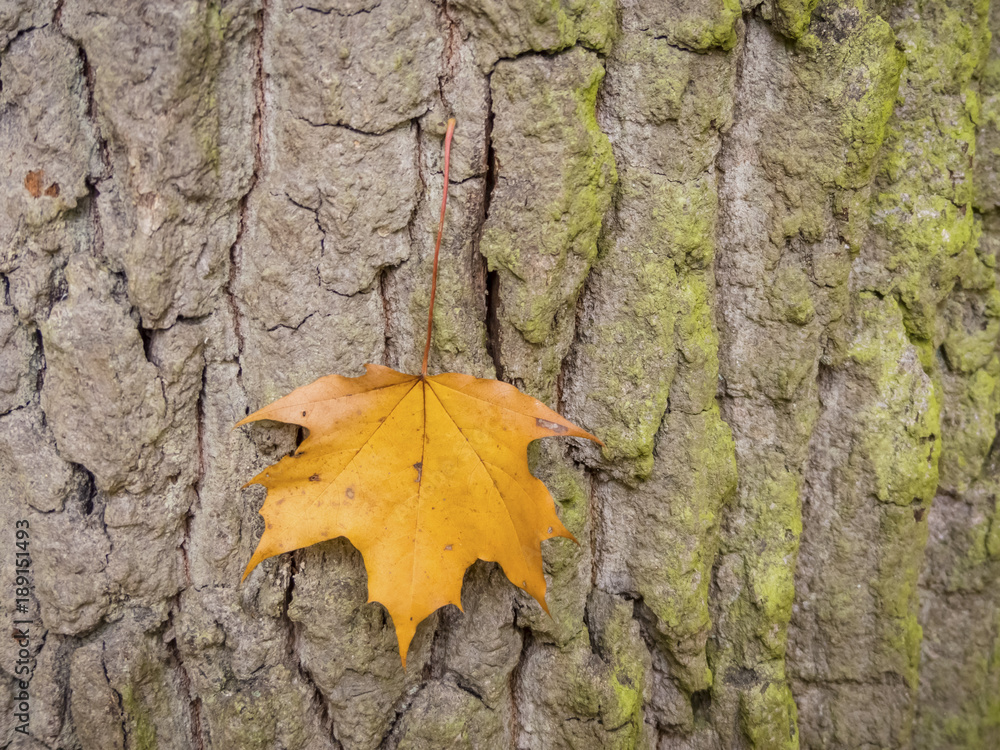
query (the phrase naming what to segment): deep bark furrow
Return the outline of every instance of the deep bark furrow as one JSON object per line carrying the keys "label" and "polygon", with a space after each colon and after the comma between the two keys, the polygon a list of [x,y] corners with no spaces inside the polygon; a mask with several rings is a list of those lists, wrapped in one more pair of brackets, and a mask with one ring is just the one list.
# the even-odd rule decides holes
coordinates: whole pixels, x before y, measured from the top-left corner
{"label": "deep bark furrow", "polygon": [[473,246],[477,257],[482,266],[482,273],[485,278],[485,311],[486,347],[493,363],[496,379],[504,381],[504,371],[500,356],[501,348],[499,320],[498,316],[500,305],[498,272],[490,269],[487,259],[480,253],[483,231],[489,216],[490,207],[497,178],[497,166],[493,143],[493,128],[495,116],[493,109],[492,94],[487,76],[487,96],[486,105],[488,114],[485,122],[486,168],[481,217],[475,228],[473,236]]}

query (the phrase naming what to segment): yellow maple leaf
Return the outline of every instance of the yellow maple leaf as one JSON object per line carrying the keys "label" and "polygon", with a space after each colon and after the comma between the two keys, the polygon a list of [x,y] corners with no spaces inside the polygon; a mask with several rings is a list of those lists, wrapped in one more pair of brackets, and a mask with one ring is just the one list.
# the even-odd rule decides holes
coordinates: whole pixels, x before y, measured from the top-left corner
{"label": "yellow maple leaf", "polygon": [[526,449],[531,440],[551,436],[573,436],[601,441],[510,384],[453,373],[430,376],[409,375],[371,363],[360,378],[329,375],[296,390],[238,423],[267,419],[301,425],[310,433],[297,450],[248,482],[263,484],[269,492],[261,511],[266,528],[243,576],[270,557],[343,535],[362,553],[368,574],[369,600],[383,603],[393,620],[403,662],[418,623],[437,609],[450,603],[461,607],[461,589],[465,570],[478,559],[498,562],[511,582],[527,591],[546,609],[540,541],[558,536],[573,538],[557,517],[553,501],[544,484],[530,473]]}
{"label": "yellow maple leaf", "polygon": [[266,419],[302,425],[311,433],[298,449],[248,482],[263,484],[269,492],[261,511],[266,527],[242,579],[263,559],[343,535],[362,553],[368,574],[369,600],[382,603],[394,620],[403,665],[418,623],[437,609],[451,603],[461,608],[461,588],[465,570],[478,559],[498,562],[511,582],[532,594],[547,612],[540,542],[559,535],[575,540],[555,515],[554,502],[543,484],[529,472],[526,446],[535,439],[556,435],[598,439],[507,383],[453,373],[427,376],[439,255],[447,203],[450,148],[456,120],[449,119],[445,136],[442,207],[434,254],[422,375],[408,375],[380,365],[366,365],[366,374],[355,379],[332,374],[305,385],[236,424]]}

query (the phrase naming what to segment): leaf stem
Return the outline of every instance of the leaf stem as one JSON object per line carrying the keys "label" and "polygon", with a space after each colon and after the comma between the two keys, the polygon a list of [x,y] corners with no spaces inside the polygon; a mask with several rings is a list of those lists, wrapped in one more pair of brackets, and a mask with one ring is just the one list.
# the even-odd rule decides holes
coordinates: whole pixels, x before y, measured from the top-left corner
{"label": "leaf stem", "polygon": [[422,371],[422,376],[426,377],[428,372],[428,360],[431,343],[434,303],[435,302],[439,253],[443,232],[449,184],[449,169],[451,142],[456,123],[455,118],[449,118],[447,125],[444,148],[443,195],[439,227],[435,246],[427,327],[427,337],[423,356]]}

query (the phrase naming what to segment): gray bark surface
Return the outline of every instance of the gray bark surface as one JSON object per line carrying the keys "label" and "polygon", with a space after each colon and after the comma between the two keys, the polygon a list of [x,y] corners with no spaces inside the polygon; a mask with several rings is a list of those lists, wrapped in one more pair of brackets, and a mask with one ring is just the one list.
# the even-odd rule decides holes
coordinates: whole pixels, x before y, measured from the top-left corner
{"label": "gray bark surface", "polygon": [[[1000,748],[1000,2],[982,0],[379,0],[0,0],[0,627],[16,630],[15,521],[30,523],[30,727],[18,732],[18,641],[0,647],[0,747],[47,749],[528,750],[723,750]],[[358,375],[369,361],[416,373],[422,353],[442,176],[442,142],[448,117],[457,119],[430,369],[501,378],[534,395],[605,441],[538,441],[529,456],[577,540],[544,544],[550,617],[492,563],[478,562],[465,576],[463,611],[445,607],[419,626],[404,672],[386,610],[368,601],[363,559],[343,538],[267,560],[241,585],[240,576],[262,530],[263,488],[240,485],[296,447],[300,430],[271,422],[231,430],[242,416],[325,374]]]}

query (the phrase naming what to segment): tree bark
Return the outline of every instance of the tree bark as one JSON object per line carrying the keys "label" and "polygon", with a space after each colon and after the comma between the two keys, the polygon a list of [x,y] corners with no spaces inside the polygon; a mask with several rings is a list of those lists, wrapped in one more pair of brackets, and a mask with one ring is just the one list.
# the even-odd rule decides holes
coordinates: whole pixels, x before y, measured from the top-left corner
{"label": "tree bark", "polygon": [[[942,748],[1000,748],[1000,173],[1000,1],[974,0],[497,0],[0,0],[0,506],[4,629],[28,631],[30,722],[19,721],[18,637],[1,648],[0,744],[14,748],[296,750]],[[430,369],[508,380],[603,439],[603,449],[580,440],[535,442],[530,458],[580,545],[561,539],[544,544],[551,618],[490,563],[478,562],[466,575],[463,612],[446,607],[419,626],[404,673],[385,609],[368,601],[362,558],[343,538],[268,560],[241,585],[240,576],[261,531],[262,488],[240,486],[302,439],[294,425],[231,426],[249,412],[329,372],[356,376],[369,361],[416,373],[422,352],[447,118],[457,119]],[[28,521],[31,593],[25,613],[16,612],[16,521]]]}

